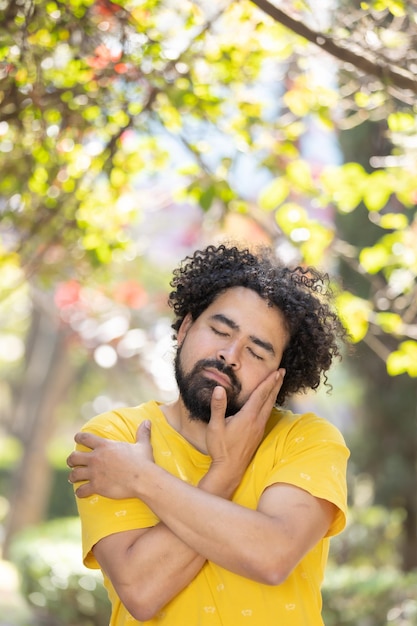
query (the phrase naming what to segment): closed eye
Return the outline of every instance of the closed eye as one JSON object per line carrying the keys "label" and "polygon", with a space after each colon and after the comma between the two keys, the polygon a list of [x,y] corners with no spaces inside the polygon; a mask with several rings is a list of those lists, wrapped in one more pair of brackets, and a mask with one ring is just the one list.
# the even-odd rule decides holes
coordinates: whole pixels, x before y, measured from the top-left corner
{"label": "closed eye", "polygon": [[256,353],[250,348],[248,348],[248,350],[252,356],[258,360],[264,361],[263,360],[265,359]]}
{"label": "closed eye", "polygon": [[225,337],[229,336],[229,333],[220,331],[220,330],[212,326],[210,327],[214,334],[215,334],[219,336]]}

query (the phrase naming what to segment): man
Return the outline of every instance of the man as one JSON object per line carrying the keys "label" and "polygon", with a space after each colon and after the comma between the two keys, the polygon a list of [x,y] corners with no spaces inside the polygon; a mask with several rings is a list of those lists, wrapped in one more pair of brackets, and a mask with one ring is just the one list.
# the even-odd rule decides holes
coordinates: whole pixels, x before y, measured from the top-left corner
{"label": "man", "polygon": [[322,626],[320,589],[331,536],[344,529],[346,510],[346,462],[349,454],[340,432],[331,424],[311,413],[297,415],[281,407],[290,394],[317,388],[334,358],[340,355],[337,341],[344,339],[344,331],[330,304],[324,277],[314,269],[285,268],[266,249],[256,253],[222,245],[195,252],[175,271],[169,301],[175,315],[173,326],[178,347],[174,365],[180,396],[171,403],[148,402],[138,407],[116,410],[94,418],[76,435],[77,449],[69,455],[70,482],[74,483],[82,523],[84,563],[89,567],[101,567],[112,604],[111,626],[140,624],[170,626]]}

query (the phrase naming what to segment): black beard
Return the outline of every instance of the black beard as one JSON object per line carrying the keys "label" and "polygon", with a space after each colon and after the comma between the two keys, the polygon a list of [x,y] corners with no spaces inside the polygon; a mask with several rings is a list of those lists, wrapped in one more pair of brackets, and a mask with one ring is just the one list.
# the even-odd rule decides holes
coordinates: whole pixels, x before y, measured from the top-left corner
{"label": "black beard", "polygon": [[225,417],[236,414],[243,406],[243,402],[239,401],[238,397],[241,390],[241,386],[235,375],[234,371],[221,361],[215,360],[201,360],[196,363],[191,371],[187,375],[183,369],[180,361],[181,347],[179,347],[175,357],[175,375],[180,394],[185,406],[189,412],[191,420],[196,420],[209,423],[211,415],[211,399],[214,388],[220,384],[214,380],[206,378],[202,372],[205,368],[216,369],[229,377],[231,388],[226,388],[227,401],[227,405]]}

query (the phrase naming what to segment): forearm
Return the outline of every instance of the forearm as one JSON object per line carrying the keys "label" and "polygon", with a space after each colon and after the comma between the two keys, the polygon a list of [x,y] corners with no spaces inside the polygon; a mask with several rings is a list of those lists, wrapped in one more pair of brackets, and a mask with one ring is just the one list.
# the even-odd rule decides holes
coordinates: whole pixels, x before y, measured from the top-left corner
{"label": "forearm", "polygon": [[277,522],[268,516],[233,503],[215,493],[196,488],[176,478],[156,465],[147,467],[147,479],[141,481],[139,496],[171,530],[179,538],[199,554],[229,570],[249,578],[263,582],[263,563],[272,560],[277,531]]}
{"label": "forearm", "polygon": [[[118,551],[111,543],[112,539],[106,539],[107,545],[96,545],[95,553],[100,565],[111,580],[120,598],[135,618],[142,620],[150,619],[194,579],[207,559],[199,553],[198,546],[192,547],[177,535],[162,522],[148,529],[130,541],[127,535],[123,551]],[[231,497],[235,486],[231,479],[209,471],[202,480],[197,491],[205,491],[226,498]]]}
{"label": "forearm", "polygon": [[172,599],[193,580],[205,563],[206,559],[200,555],[172,533],[162,522],[149,529],[129,546],[116,564],[110,553],[107,558],[112,559],[111,563],[102,563],[103,569],[110,579],[123,603],[134,617],[141,621],[146,621],[156,614]]}

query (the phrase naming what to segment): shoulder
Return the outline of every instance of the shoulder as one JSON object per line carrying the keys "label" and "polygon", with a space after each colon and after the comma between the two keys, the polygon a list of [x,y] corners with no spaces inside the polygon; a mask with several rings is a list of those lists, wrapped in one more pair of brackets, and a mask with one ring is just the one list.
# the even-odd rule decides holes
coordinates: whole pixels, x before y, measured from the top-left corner
{"label": "shoulder", "polygon": [[341,432],[334,424],[312,412],[300,413],[294,413],[289,410],[274,408],[267,426],[267,434],[285,436],[290,439],[299,437],[301,433],[304,438],[320,439],[324,441],[328,440],[345,445],[345,441]]}
{"label": "shoulder", "polygon": [[97,415],[84,424],[80,431],[89,432],[108,439],[128,441],[136,441],[136,432],[139,424],[146,419],[155,420],[159,412],[158,404],[154,401],[150,401],[134,407],[123,407]]}
{"label": "shoulder", "polygon": [[345,526],[347,502],[346,469],[350,452],[339,429],[329,421],[312,413],[295,414],[289,411],[277,411],[276,415],[270,415],[274,422],[265,442],[268,449],[273,449],[274,457],[274,462],[266,481],[267,486],[277,483],[284,483],[296,486],[306,491],[315,497],[328,501],[336,505],[338,511],[329,531],[329,535],[338,533]]}

